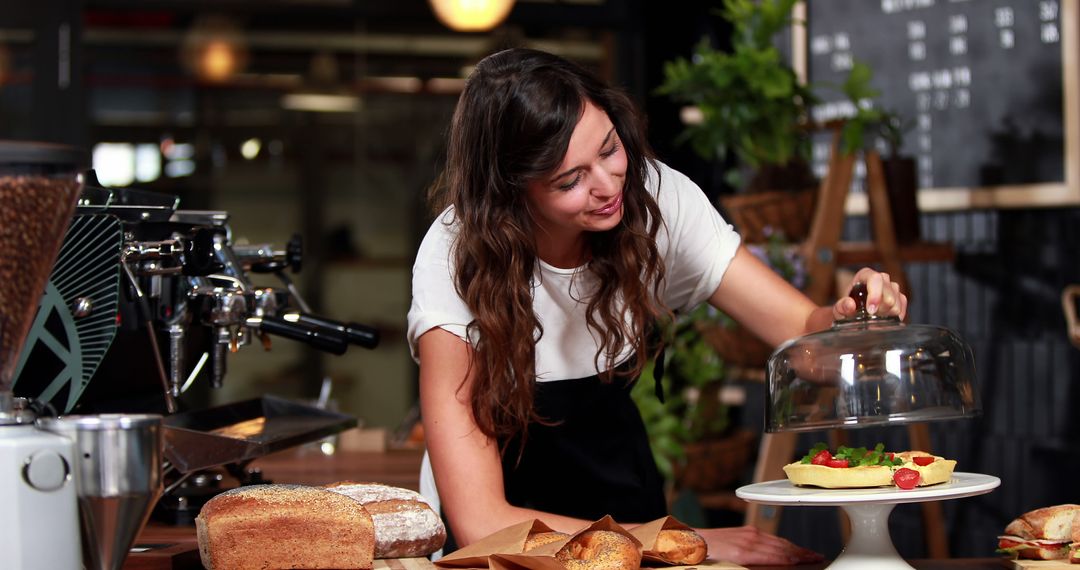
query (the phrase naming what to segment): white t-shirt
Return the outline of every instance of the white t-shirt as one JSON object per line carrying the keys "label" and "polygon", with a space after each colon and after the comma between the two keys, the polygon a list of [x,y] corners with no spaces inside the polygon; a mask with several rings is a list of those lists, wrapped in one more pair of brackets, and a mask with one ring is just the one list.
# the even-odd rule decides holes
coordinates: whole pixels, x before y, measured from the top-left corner
{"label": "white t-shirt", "polygon": [[[657,184],[656,170],[650,168],[646,186],[657,200],[664,222],[657,236],[657,245],[666,273],[662,297],[666,307],[675,310],[692,308],[708,298],[718,286],[740,242],[740,236],[722,218],[699,187],[683,174],[656,161],[660,176]],[[538,382],[589,377],[598,374],[595,358],[599,341],[586,324],[587,293],[595,288],[596,278],[584,267],[563,270],[538,260],[534,281],[533,304],[545,332],[536,345],[536,369]],[[456,291],[452,273],[453,240],[457,232],[451,206],[433,222],[420,247],[413,267],[412,302],[408,315],[408,340],[413,357],[418,359],[418,338],[432,328],[439,327],[467,340],[467,325],[474,317]],[[616,362],[620,362],[630,355],[631,347],[626,347]]]}
{"label": "white t-shirt", "polygon": [[[698,186],[682,174],[657,161],[655,170],[650,168],[646,186],[657,200],[664,222],[657,236],[657,246],[666,270],[662,295],[665,305],[672,310],[689,309],[706,300],[717,288],[740,243],[740,237],[720,215]],[[536,347],[537,381],[572,380],[598,375],[595,358],[599,343],[585,322],[586,298],[579,294],[595,287],[595,277],[584,267],[573,269],[556,268],[539,260],[535,271],[534,308],[545,330]],[[467,326],[474,316],[457,293],[452,274],[452,251],[456,229],[452,207],[444,211],[431,225],[419,249],[413,269],[412,302],[408,315],[407,336],[413,358],[418,360],[418,338],[430,329],[439,327],[467,340]],[[429,458],[425,452],[420,477],[420,492],[438,512],[441,506]],[[628,346],[615,361],[620,362],[631,354]],[[442,554],[441,550],[432,557],[436,561]]]}

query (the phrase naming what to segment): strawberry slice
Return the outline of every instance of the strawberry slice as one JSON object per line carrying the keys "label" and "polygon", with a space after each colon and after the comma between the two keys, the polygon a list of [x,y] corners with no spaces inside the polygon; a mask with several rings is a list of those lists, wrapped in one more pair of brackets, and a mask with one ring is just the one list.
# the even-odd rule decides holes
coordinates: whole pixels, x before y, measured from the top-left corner
{"label": "strawberry slice", "polygon": [[912,459],[915,464],[919,466],[927,466],[935,461],[935,457],[931,456],[917,456]]}

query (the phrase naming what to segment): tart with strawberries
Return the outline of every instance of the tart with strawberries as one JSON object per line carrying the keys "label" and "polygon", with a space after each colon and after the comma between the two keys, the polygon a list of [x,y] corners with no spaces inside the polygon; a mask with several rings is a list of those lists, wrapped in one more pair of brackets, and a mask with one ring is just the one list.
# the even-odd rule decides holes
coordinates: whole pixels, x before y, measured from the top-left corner
{"label": "tart with strawberries", "polygon": [[834,455],[825,443],[818,443],[801,460],[783,467],[788,479],[795,485],[836,489],[893,486],[906,489],[943,483],[951,479],[956,462],[921,451],[886,452],[880,443],[872,449],[840,446]]}

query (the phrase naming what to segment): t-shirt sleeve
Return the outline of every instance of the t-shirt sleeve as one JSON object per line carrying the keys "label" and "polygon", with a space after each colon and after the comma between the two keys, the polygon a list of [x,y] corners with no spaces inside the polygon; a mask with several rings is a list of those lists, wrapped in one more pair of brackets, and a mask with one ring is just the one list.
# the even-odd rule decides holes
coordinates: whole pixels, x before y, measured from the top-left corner
{"label": "t-shirt sleeve", "polygon": [[[658,245],[665,264],[666,278],[663,301],[673,310],[689,309],[708,299],[719,285],[741,242],[741,238],[731,225],[725,221],[701,189],[683,174],[659,163],[660,184],[657,199],[665,224],[661,230]],[[656,171],[650,171],[655,177]]]}
{"label": "t-shirt sleeve", "polygon": [[452,243],[455,235],[451,224],[452,214],[449,209],[433,222],[419,248],[412,272],[412,299],[407,318],[407,337],[412,357],[418,361],[418,338],[433,328],[439,327],[467,340],[467,326],[474,318],[457,292],[453,280],[451,266]]}

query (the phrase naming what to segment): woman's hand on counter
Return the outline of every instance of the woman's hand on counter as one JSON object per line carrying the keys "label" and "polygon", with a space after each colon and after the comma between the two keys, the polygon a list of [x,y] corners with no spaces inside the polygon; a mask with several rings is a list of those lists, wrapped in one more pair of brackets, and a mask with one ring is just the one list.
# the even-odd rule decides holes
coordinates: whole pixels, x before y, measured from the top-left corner
{"label": "woman's hand on counter", "polygon": [[708,543],[709,558],[729,561],[742,565],[789,565],[819,562],[823,560],[823,555],[798,546],[784,539],[751,526],[704,529],[696,529]]}

